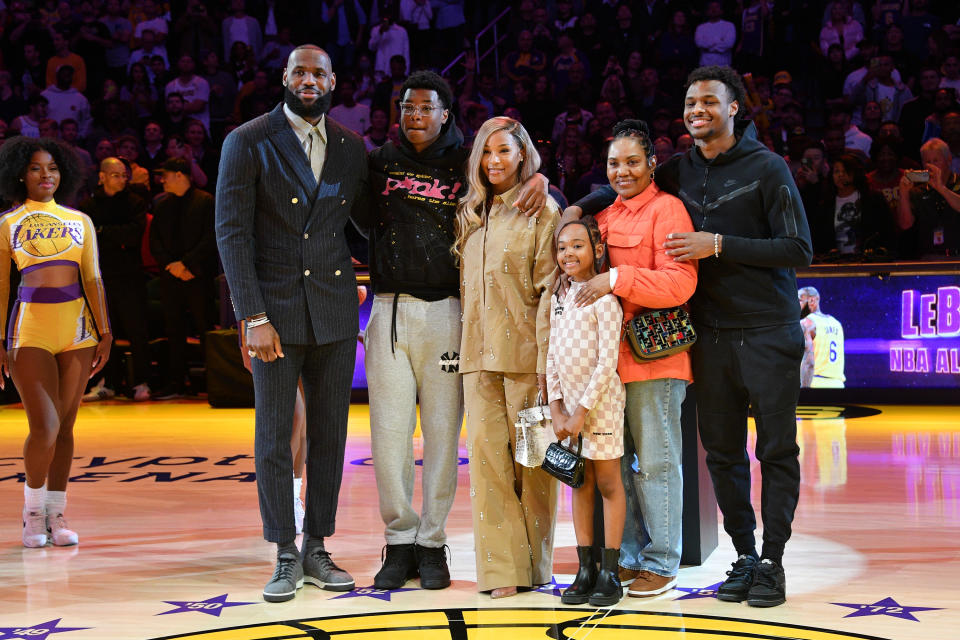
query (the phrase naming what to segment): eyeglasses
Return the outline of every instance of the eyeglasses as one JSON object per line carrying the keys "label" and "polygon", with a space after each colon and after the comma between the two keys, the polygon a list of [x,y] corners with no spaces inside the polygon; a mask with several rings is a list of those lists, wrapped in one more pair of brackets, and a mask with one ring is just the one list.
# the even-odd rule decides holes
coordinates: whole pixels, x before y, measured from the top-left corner
{"label": "eyeglasses", "polygon": [[430,117],[437,113],[444,111],[442,107],[426,104],[418,105],[413,103],[405,102],[399,105],[402,114],[406,116],[419,115],[426,117]]}

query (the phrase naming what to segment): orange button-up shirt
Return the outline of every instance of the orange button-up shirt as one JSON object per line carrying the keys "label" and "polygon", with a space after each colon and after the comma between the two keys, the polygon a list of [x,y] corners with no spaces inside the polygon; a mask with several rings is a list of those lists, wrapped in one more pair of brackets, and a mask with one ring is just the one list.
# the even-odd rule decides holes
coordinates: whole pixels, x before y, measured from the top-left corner
{"label": "orange button-up shirt", "polygon": [[[675,262],[663,246],[669,233],[695,231],[683,203],[677,198],[661,191],[652,183],[643,192],[626,201],[618,196],[615,202],[596,216],[604,240],[607,244],[611,266],[617,268],[616,282],[612,292],[621,299],[625,322],[643,310],[666,308],[685,304],[695,291],[697,280],[696,262]],[[640,364],[634,359],[628,341],[621,340],[619,353],[618,372],[623,382],[669,378],[693,381],[689,351]]]}

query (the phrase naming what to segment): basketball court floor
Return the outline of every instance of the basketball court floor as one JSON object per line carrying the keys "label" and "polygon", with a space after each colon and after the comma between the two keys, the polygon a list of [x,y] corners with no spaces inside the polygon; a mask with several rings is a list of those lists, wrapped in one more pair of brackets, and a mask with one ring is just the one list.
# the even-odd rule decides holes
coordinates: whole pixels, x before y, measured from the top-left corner
{"label": "basketball court floor", "polygon": [[336,535],[326,543],[337,563],[353,573],[359,589],[345,594],[325,592],[308,585],[288,604],[263,603],[260,591],[272,572],[273,547],[261,540],[252,458],[253,412],[249,409],[214,409],[199,401],[141,404],[113,401],[81,407],[68,509],[70,524],[81,534],[78,547],[26,549],[19,544],[22,495],[21,447],[27,429],[23,409],[15,405],[0,409],[0,639],[147,640],[170,638],[217,640],[325,639],[378,640],[642,639],[647,640],[835,639],[950,640],[960,638],[960,416],[955,407],[852,406],[802,407],[799,439],[802,449],[803,486],[794,532],[785,557],[788,598],[786,605],[766,610],[716,600],[713,593],[735,556],[726,535],[704,565],[681,568],[678,589],[652,599],[625,598],[611,609],[562,606],[558,594],[576,570],[575,539],[571,521],[569,489],[561,494],[553,584],[497,602],[476,591],[465,451],[460,469],[458,495],[448,526],[453,586],[443,591],[421,591],[415,579],[396,591],[382,592],[369,588],[378,569],[383,538],[369,444],[367,405],[353,405]]}

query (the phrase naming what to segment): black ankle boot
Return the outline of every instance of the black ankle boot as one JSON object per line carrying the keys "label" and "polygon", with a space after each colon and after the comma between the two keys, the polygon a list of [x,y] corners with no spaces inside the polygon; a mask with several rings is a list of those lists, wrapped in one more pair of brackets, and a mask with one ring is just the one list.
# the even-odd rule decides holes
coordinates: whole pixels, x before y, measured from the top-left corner
{"label": "black ankle boot", "polygon": [[588,601],[597,579],[597,569],[592,557],[592,546],[578,546],[577,551],[579,562],[579,569],[573,583],[561,594],[561,601],[565,604],[583,604]]}
{"label": "black ankle boot", "polygon": [[399,545],[385,545],[383,565],[374,578],[374,588],[384,590],[391,590],[401,588],[406,581],[418,575],[418,566],[414,544],[403,544]]}
{"label": "black ankle boot", "polygon": [[618,576],[618,562],[620,553],[619,549],[603,548],[602,553],[601,566],[594,588],[589,596],[589,604],[593,606],[609,606],[617,604],[623,598],[623,591]]}

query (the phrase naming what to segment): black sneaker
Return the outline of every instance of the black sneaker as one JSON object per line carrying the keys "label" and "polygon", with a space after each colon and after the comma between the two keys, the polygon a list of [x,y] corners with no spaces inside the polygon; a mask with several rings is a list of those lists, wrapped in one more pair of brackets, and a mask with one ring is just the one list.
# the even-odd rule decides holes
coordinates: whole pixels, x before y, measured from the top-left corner
{"label": "black sneaker", "polygon": [[414,544],[403,544],[401,545],[385,545],[382,557],[382,566],[374,578],[374,588],[384,590],[391,590],[401,588],[408,579],[418,577],[418,565]]}
{"label": "black sneaker", "polygon": [[749,590],[747,598],[748,605],[755,607],[771,607],[780,605],[785,602],[785,578],[784,571],[781,565],[769,559],[764,559],[756,565],[754,584]]}
{"label": "black sneaker", "polygon": [[437,548],[433,548],[416,545],[416,551],[421,588],[426,589],[441,589],[449,587],[451,583],[446,554],[449,549],[446,545]]}
{"label": "black sneaker", "polygon": [[732,569],[726,572],[728,577],[718,589],[717,596],[719,600],[731,602],[740,602],[746,599],[754,582],[754,578],[758,561],[755,557],[748,555],[740,555],[737,561],[732,564]]}

